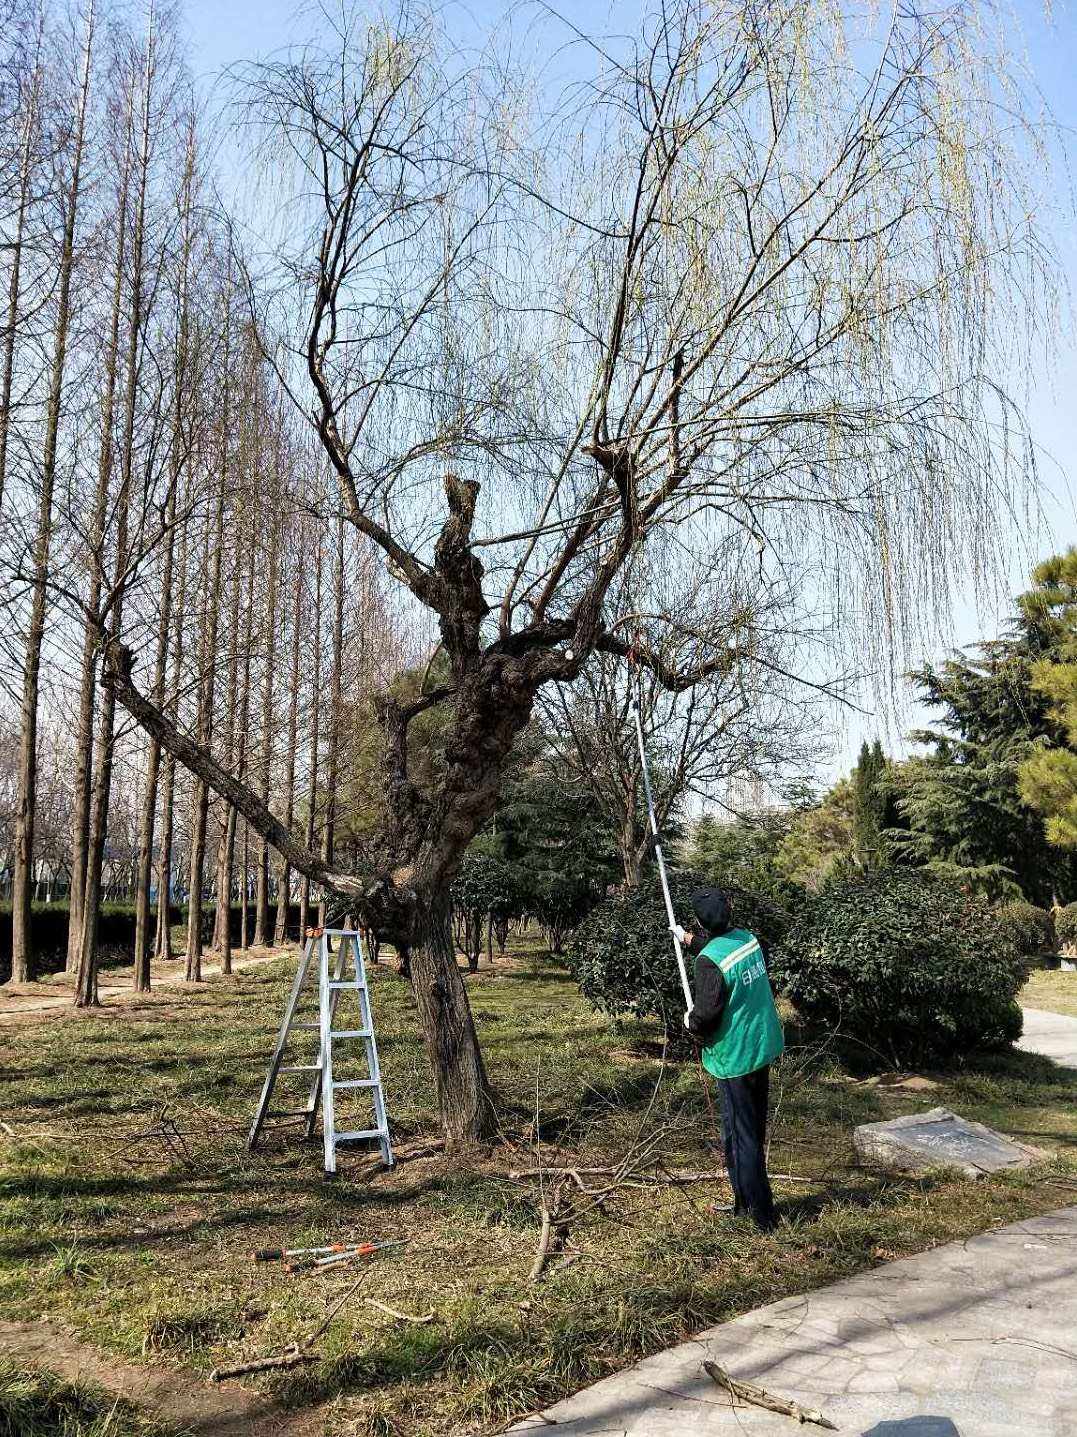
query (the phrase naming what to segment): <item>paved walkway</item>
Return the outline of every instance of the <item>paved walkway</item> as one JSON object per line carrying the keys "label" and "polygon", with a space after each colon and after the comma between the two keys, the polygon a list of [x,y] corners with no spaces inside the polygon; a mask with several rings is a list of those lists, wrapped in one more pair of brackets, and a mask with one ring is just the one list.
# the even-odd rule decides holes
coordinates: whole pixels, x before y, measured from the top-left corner
{"label": "paved walkway", "polygon": [[[74,1012],[70,982],[19,985],[14,988],[9,984],[0,989],[0,1022],[17,1020],[24,1016],[61,1010]],[[99,985],[100,1003],[145,1001],[160,989],[177,987],[194,992],[200,985],[186,982],[183,966],[177,966],[171,972],[153,973],[151,994],[136,993],[126,972],[122,983],[110,982],[111,970],[104,970]],[[275,948],[261,951],[255,956],[234,957],[232,967],[233,975],[269,963],[295,950]],[[221,976],[221,964],[208,962],[202,966],[203,980]]]}
{"label": "paved walkway", "polygon": [[1061,1065],[1077,1068],[1077,1017],[1027,1007],[1022,1009],[1024,1016],[1024,1032],[1016,1046],[1023,1050],[1049,1057]]}
{"label": "paved walkway", "polygon": [[722,1433],[784,1435],[822,1431],[754,1407],[731,1408],[729,1399],[701,1369],[704,1358],[718,1363],[734,1377],[764,1386],[769,1393],[819,1410],[845,1433],[860,1437],[1073,1437],[1077,1432],[1077,1208],[1071,1208],[878,1268],[808,1295],[782,1300],[718,1327],[601,1382],[511,1429],[515,1432],[566,1437],[709,1437]]}

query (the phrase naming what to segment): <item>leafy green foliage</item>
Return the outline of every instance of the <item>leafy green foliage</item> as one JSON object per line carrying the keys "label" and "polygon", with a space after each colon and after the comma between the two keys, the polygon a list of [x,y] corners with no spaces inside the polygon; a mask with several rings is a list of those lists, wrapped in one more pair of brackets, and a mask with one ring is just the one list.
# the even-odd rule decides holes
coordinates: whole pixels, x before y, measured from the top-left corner
{"label": "leafy green foliage", "polygon": [[527,911],[528,894],[519,867],[492,853],[473,850],[466,853],[450,888],[453,904],[466,912],[499,918],[514,918]]}
{"label": "leafy green foliage", "polygon": [[1033,588],[1022,600],[1026,611],[1034,614],[1053,636],[1051,650],[1031,665],[1031,688],[1048,706],[1048,718],[1058,727],[1056,735],[1045,735],[1021,763],[1018,777],[1022,801],[1044,817],[1047,841],[1065,850],[1077,850],[1077,632],[1077,548],[1072,547],[1063,555],[1054,556],[1037,566],[1033,574]]}
{"label": "leafy green foliage", "polygon": [[972,1049],[1002,1047],[1021,1034],[1021,1012],[1014,998],[1028,971],[1008,930],[985,902],[925,874],[889,869],[834,882],[804,904],[774,954],[771,974],[808,1020],[863,1045],[887,1063],[908,1064],[962,1060]]}
{"label": "leafy green foliage", "polygon": [[787,881],[814,892],[827,880],[839,873],[851,871],[854,866],[854,796],[852,780],[841,779],[818,800],[798,806],[781,841],[776,858],[778,868]]}
{"label": "leafy green foliage", "polygon": [[489,854],[512,868],[511,888],[517,900],[511,916],[529,916],[548,928],[554,950],[559,951],[565,933],[577,925],[622,873],[607,822],[597,810],[590,793],[561,773],[538,725],[534,724],[519,748],[516,762],[503,784],[502,801],[491,827],[472,846],[471,853]]}
{"label": "leafy green foliage", "polygon": [[771,895],[780,907],[794,899],[796,890],[781,861],[782,848],[791,831],[796,815],[793,809],[759,813],[750,817],[739,817],[730,823],[721,823],[706,815],[698,821],[687,856],[688,867],[704,883],[731,889]]}
{"label": "leafy green foliage", "polygon": [[872,746],[863,742],[852,778],[853,836],[856,859],[861,868],[882,867],[891,860],[891,844],[886,832],[897,825],[898,819],[890,778],[890,766],[877,738]]}
{"label": "leafy green foliage", "polygon": [[[335,842],[338,856],[361,868],[376,861],[376,839],[384,820],[385,791],[383,782],[386,754],[384,731],[378,717],[373,694],[343,702],[340,724],[342,739],[339,785],[345,800],[338,803]],[[436,792],[444,777],[446,738],[452,716],[451,701],[434,705],[412,719],[407,731],[407,767],[409,779],[427,798]],[[451,677],[445,653],[439,651],[430,662],[399,671],[389,686],[389,696],[404,708],[412,704],[422,696],[449,684]],[[325,797],[319,793],[319,808]]]}
{"label": "leafy green foliage", "polygon": [[[734,883],[749,891],[771,894],[783,907],[795,904],[802,889],[817,891],[826,880],[841,873],[855,871],[859,863],[855,855],[855,789],[851,779],[842,779],[820,797],[817,790],[801,785],[786,794],[788,807],[720,823],[707,814],[698,821],[688,852],[688,865],[719,887]],[[889,780],[889,767],[883,759]]]}
{"label": "leafy green foliage", "polygon": [[[647,882],[637,889],[614,895],[596,907],[574,934],[565,958],[584,996],[596,1007],[612,1016],[658,1017],[672,1034],[679,1034],[684,1002],[663,898],[658,882]],[[736,925],[751,929],[765,944],[776,942],[789,922],[786,912],[771,899],[728,885]],[[694,923],[690,896],[709,881],[697,874],[681,873],[671,876],[671,891],[677,920],[690,929]]]}
{"label": "leafy green foliage", "polygon": [[1072,952],[1077,946],[1077,903],[1072,903],[1054,910],[1054,923],[1057,942],[1060,947]]}
{"label": "leafy green foliage", "polygon": [[[1022,896],[1046,906],[1056,893],[1066,897],[1077,888],[1077,865],[1072,854],[1050,844],[1038,803],[1048,806],[1047,775],[1040,770],[1039,753],[1066,753],[1066,735],[1053,706],[1043,666],[1063,661],[1073,633],[1072,581],[1077,575],[1077,559],[1067,555],[1037,567],[1031,590],[1018,599],[1018,610],[1005,635],[979,645],[970,655],[956,654],[938,668],[929,665],[912,676],[923,703],[942,711],[936,727],[912,736],[929,747],[928,755],[894,767],[899,809],[910,831],[894,837],[903,858],[957,876],[987,896]],[[1050,803],[1065,799],[1056,791]]]}
{"label": "leafy green foliage", "polygon": [[1023,958],[1032,959],[1054,951],[1056,942],[1055,927],[1051,912],[1018,898],[1005,903],[997,908],[996,915],[1001,923],[1006,927],[1017,950]]}

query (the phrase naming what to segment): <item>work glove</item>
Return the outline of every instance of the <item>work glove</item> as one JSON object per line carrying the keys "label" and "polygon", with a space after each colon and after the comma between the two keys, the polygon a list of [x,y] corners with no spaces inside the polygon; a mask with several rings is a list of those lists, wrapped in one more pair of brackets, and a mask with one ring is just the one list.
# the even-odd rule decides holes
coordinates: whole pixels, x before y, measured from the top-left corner
{"label": "work glove", "polygon": [[670,926],[670,930],[682,947],[687,945],[688,938],[687,932],[678,924],[674,924]]}

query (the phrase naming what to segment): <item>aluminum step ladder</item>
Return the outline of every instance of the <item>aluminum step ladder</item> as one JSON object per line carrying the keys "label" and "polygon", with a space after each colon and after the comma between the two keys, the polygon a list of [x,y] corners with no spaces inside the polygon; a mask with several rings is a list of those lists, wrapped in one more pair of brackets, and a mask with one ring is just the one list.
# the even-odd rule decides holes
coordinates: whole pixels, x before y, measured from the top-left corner
{"label": "aluminum step ladder", "polygon": [[[323,1121],[324,1167],[326,1175],[336,1174],[337,1150],[342,1143],[377,1140],[386,1168],[394,1165],[360,935],[349,929],[311,929],[296,973],[248,1139],[248,1148],[255,1149],[267,1120],[304,1118],[306,1138],[313,1137],[320,1103]],[[354,1131],[336,1131],[336,1097],[340,1091],[369,1091],[373,1104],[374,1127]],[[301,1108],[271,1110],[270,1105],[278,1077],[283,1074],[310,1074],[310,1084],[306,1104]],[[334,1078],[334,1044],[361,1042],[365,1049],[366,1077],[341,1080]],[[285,1062],[294,1032],[318,1032],[317,1056],[314,1062]],[[359,1015],[355,1027],[335,1027],[340,996],[354,994]],[[296,1021],[302,1001],[317,981],[318,1021]]]}

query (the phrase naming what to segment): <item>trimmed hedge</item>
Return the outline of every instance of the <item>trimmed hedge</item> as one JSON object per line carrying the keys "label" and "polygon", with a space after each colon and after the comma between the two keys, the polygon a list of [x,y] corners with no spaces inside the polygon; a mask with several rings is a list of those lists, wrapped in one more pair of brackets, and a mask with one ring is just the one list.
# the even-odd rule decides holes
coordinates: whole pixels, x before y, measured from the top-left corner
{"label": "trimmed hedge", "polygon": [[[597,1008],[612,1016],[658,1017],[672,1035],[680,1035],[684,1002],[664,902],[656,877],[651,877],[638,888],[608,898],[596,906],[575,932],[566,950],[566,961],[584,996]],[[751,929],[766,945],[776,942],[786,930],[789,916],[771,900],[727,884],[736,925]],[[695,873],[672,874],[670,882],[675,914],[682,925],[690,928],[694,922],[690,896],[708,882]],[[690,979],[693,960],[688,959]]]}
{"label": "trimmed hedge", "polygon": [[[49,904],[34,904],[31,911],[32,939],[34,946],[36,972],[44,974],[57,972],[64,966],[68,942],[69,908],[65,901]],[[134,904],[110,903],[102,905],[99,916],[99,948],[105,952],[133,950],[135,926]],[[11,906],[9,901],[0,905],[0,982],[10,976],[12,939]],[[181,910],[173,904],[171,911],[172,922],[180,922]]]}
{"label": "trimmed hedge", "polygon": [[772,977],[807,1020],[857,1044],[887,1064],[959,1063],[971,1049],[1004,1047],[1021,1035],[1022,1019],[1015,997],[1029,970],[1009,927],[982,901],[920,871],[890,869],[832,883],[806,901],[773,956]]}
{"label": "trimmed hedge", "polygon": [[1028,959],[1035,959],[1044,954],[1054,952],[1056,943],[1054,922],[1052,913],[1021,898],[1001,904],[996,910],[997,917],[1007,928],[1021,956]]}
{"label": "trimmed hedge", "polygon": [[[69,910],[67,902],[32,905],[32,935],[35,952],[35,971],[40,974],[56,973],[64,966],[68,940]],[[135,909],[133,904],[106,904],[101,907],[99,918],[99,948],[104,955],[121,957],[134,951]],[[12,937],[10,902],[0,904],[0,982],[10,977]],[[203,905],[202,918],[203,942],[211,943],[215,924],[215,904]],[[230,925],[233,942],[238,943],[241,933],[242,905],[232,904],[230,912]],[[290,904],[288,911],[288,930],[291,935],[298,931],[299,904]],[[170,908],[170,923],[177,924],[186,922],[187,910],[174,904]],[[248,907],[248,932],[253,932],[256,906],[252,902]],[[275,903],[270,903],[271,922],[275,920]],[[151,922],[156,924],[156,911],[154,907]]]}
{"label": "trimmed hedge", "polygon": [[1056,937],[1059,946],[1069,952],[1077,948],[1077,903],[1071,903],[1055,909],[1053,914]]}

